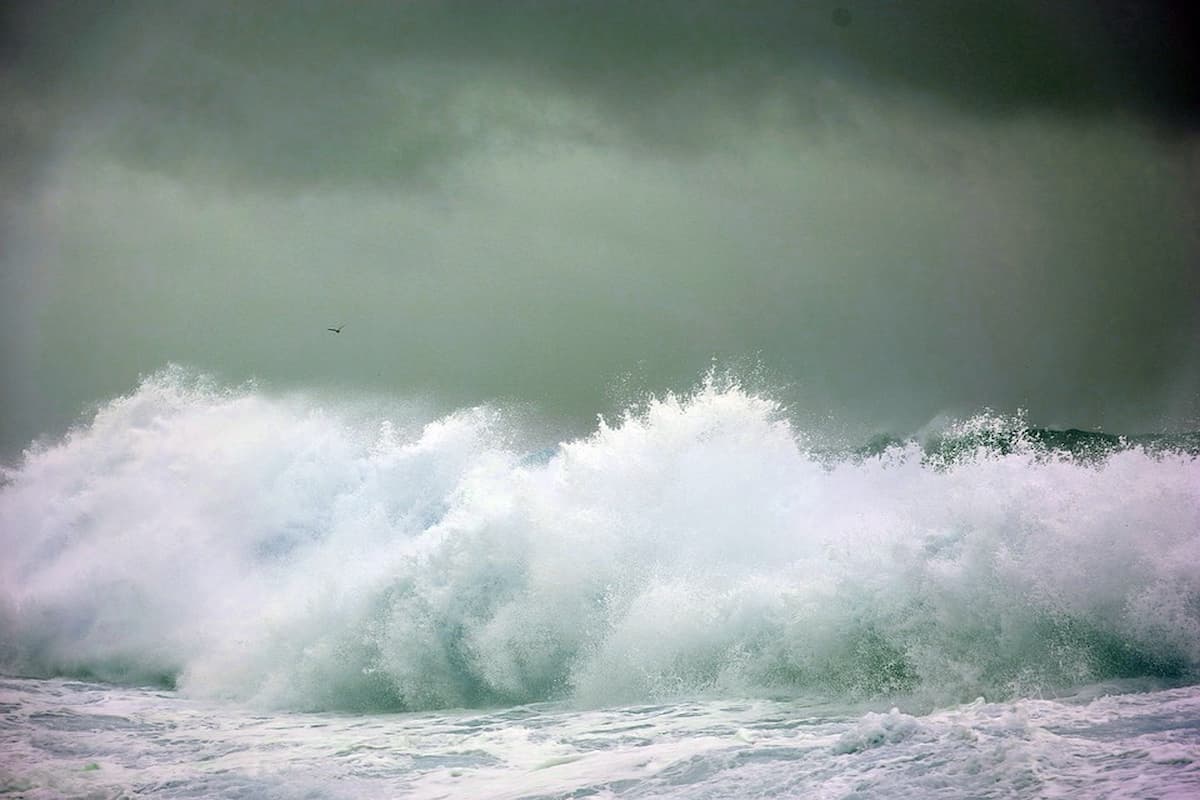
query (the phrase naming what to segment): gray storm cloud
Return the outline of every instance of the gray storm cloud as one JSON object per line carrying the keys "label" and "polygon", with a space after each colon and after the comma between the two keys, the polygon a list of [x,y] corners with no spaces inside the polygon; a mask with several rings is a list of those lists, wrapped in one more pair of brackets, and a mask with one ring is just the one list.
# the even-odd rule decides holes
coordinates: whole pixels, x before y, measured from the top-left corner
{"label": "gray storm cloud", "polygon": [[[1048,4],[1033,2],[732,3],[708,0],[658,2],[525,0],[494,4],[473,2],[357,3],[352,13],[338,2],[200,3],[30,4],[9,13],[11,72],[42,105],[88,121],[87,140],[98,140],[139,165],[174,170],[188,166],[293,183],[319,179],[408,179],[495,137],[535,133],[554,123],[541,104],[565,93],[607,122],[602,133],[593,119],[575,132],[586,137],[625,135],[653,149],[687,144],[708,149],[736,117],[754,126],[764,113],[786,109],[796,126],[821,121],[830,89],[894,95],[993,120],[1040,113],[1079,118],[1123,112],[1163,129],[1193,128],[1197,120],[1194,56],[1187,37],[1196,22],[1168,6],[1115,0]],[[520,103],[472,96],[479,87],[506,87],[520,95]]]}
{"label": "gray storm cloud", "polygon": [[[713,360],[762,364],[797,407],[875,427],[911,428],[940,413],[1023,406],[1042,424],[1150,428],[1193,425],[1200,380],[1196,116],[1188,16],[1151,3],[447,3],[43,4],[12,7],[4,24],[3,228],[4,448],[17,447],[172,360],[238,380],[253,376],[281,386],[328,385],[431,395],[450,405],[500,399],[532,402],[550,416],[587,424],[619,376],[633,372],[652,390],[689,383]],[[344,321],[347,334],[332,340],[323,328]]]}

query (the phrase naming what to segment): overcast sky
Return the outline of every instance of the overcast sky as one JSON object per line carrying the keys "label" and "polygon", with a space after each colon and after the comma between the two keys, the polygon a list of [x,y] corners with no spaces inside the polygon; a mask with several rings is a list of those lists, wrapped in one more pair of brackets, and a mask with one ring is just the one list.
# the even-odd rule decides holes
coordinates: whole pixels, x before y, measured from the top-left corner
{"label": "overcast sky", "polygon": [[447,408],[497,399],[532,403],[548,416],[586,427],[629,376],[646,390],[686,387],[715,361],[758,369],[800,413],[907,431],[940,414],[1025,407],[1039,424],[1133,430],[1197,426],[1200,365],[1200,117],[1197,112],[1197,14],[1166,3],[1102,2],[461,2],[297,2],[7,3],[0,22],[0,356],[0,448],[10,452],[173,361],[234,381],[430,397]]}

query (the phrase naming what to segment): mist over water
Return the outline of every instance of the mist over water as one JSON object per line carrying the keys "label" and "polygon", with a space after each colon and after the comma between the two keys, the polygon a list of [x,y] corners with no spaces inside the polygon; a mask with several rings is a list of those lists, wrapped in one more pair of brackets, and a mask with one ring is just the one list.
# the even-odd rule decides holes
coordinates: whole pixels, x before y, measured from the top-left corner
{"label": "mist over water", "polygon": [[1200,663],[1198,544],[1200,473],[1194,455],[1124,449],[1096,462],[1022,445],[1003,454],[982,446],[949,462],[928,459],[914,442],[866,458],[816,453],[774,402],[714,379],[683,396],[666,396],[553,449],[532,451],[501,411],[480,407],[433,419],[414,411],[373,418],[299,395],[280,397],[251,388],[229,389],[174,369],[152,377],[60,442],[34,450],[7,475],[0,499],[3,546],[2,668],[8,673],[164,683],[196,696],[235,699],[290,709],[423,709],[565,700],[588,705],[657,701],[699,694],[867,699],[903,695],[931,704],[1030,696],[1115,678],[1193,681]]}
{"label": "mist over water", "polygon": [[1137,12],[1017,2],[1002,11],[929,3],[847,4],[839,23],[822,4],[514,3],[485,9],[442,3],[301,4],[288,8],[132,2],[85,8],[51,4],[15,5],[5,18],[3,208],[1,444],[10,460],[35,436],[52,436],[170,362],[185,363],[235,384],[252,378],[273,387],[425,398],[442,412],[483,403],[528,403],[572,436],[588,431],[597,412],[620,412],[622,381],[649,391],[684,390],[712,363],[759,364],[793,409],[863,433],[913,431],[937,416],[1026,408],[1033,424],[1137,432],[1195,429],[1199,390],[1197,150],[1185,38],[1189,20],[1144,3]]}

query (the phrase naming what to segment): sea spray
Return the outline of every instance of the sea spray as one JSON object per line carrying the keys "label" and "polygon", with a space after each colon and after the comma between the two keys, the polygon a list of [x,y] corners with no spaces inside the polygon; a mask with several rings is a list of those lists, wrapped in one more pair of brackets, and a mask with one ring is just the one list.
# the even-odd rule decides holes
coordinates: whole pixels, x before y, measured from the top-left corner
{"label": "sea spray", "polygon": [[568,699],[589,705],[649,701],[686,694],[820,694],[853,699],[912,693],[942,702],[1053,692],[1110,678],[1195,679],[1200,661],[1200,467],[1188,453],[1117,447],[1100,459],[1055,458],[1026,440],[933,462],[917,443],[898,442],[872,455],[833,460],[811,449],[777,404],[731,383],[708,381],[686,396],[668,395],[549,452],[534,452],[496,409],[470,408],[436,419],[364,419],[312,399],[220,387],[173,368],[151,377],[58,442],[31,449],[0,490],[1,655],[6,672],[173,684],[192,694],[303,709],[416,709]]}

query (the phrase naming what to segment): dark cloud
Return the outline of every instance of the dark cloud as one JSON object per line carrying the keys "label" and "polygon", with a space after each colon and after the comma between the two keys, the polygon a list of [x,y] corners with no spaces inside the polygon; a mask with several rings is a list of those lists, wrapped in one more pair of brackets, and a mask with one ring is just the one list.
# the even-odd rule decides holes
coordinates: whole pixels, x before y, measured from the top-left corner
{"label": "dark cloud", "polygon": [[[1038,423],[1146,428],[1188,419],[1200,390],[1198,164],[1193,12],[1164,4],[1093,1],[804,2],[507,0],[503,2],[121,2],[7,4],[0,28],[0,260],[0,329],[4,334],[0,446],[18,445],[174,359],[236,379],[254,376],[302,387],[331,382],[401,392],[425,390],[458,404],[510,396],[588,425],[615,375],[639,370],[652,390],[687,384],[715,358],[762,362],[806,404],[892,428],[919,425],[940,411],[1028,405]],[[333,350],[323,328],[349,322]]]}
{"label": "dark cloud", "polygon": [[[602,129],[579,121],[557,134],[596,138],[625,136],[646,147],[712,147],[731,119],[752,125],[768,108],[801,126],[837,109],[835,80],[857,92],[903,95],[975,116],[1131,114],[1167,131],[1191,130],[1197,122],[1196,13],[1166,3],[1098,2],[786,2],[550,0],[337,3],[187,2],[32,3],[9,8],[4,42],[13,91],[74,119],[75,135],[153,167],[303,183],[329,179],[423,178],[479,145],[529,136],[554,123],[541,103],[548,93],[566,95],[607,123]],[[527,101],[501,112],[481,98],[504,86],[519,87]]]}

